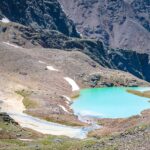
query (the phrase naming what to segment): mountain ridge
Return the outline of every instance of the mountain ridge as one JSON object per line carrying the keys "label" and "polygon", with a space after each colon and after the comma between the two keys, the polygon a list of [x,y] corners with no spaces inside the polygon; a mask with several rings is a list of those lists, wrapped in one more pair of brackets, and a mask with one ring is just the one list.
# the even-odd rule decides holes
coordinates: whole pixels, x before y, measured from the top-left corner
{"label": "mountain ridge", "polygon": [[86,37],[86,36],[102,40],[104,44],[113,48],[128,49],[134,50],[138,52],[146,52],[150,53],[150,43],[149,45],[150,37],[150,5],[149,0],[112,0],[114,1],[108,0],[71,0],[67,3],[63,0],[59,0],[59,1],[62,5],[64,10],[69,17],[70,18],[74,21],[76,25],[78,30],[80,31],[82,35]]}
{"label": "mountain ridge", "polygon": [[16,22],[26,26],[29,26],[35,29],[36,30],[57,30],[67,35],[67,36],[78,37],[79,37],[79,34],[78,34],[72,21],[69,19],[67,17],[60,7],[61,7],[57,0],[35,0],[37,1],[31,0],[33,1],[27,0],[22,0],[20,3],[20,0],[1,0],[0,8],[1,12],[2,15],[7,17],[7,18],[13,22]]}

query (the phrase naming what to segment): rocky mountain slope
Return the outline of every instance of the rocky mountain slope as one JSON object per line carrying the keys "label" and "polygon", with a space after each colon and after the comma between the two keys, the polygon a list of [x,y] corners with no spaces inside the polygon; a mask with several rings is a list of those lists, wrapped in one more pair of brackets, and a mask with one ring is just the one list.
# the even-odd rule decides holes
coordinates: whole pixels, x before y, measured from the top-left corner
{"label": "rocky mountain slope", "polygon": [[[80,52],[74,51],[70,52],[62,50],[54,49],[46,49],[36,48],[28,49],[16,46],[10,43],[2,42],[0,45],[0,76],[1,74],[0,82],[1,86],[0,91],[6,95],[12,95],[8,93],[16,92],[24,97],[25,102],[24,103],[27,108],[26,112],[39,117],[45,118],[52,120],[56,122],[70,122],[76,124],[77,120],[69,106],[71,105],[66,102],[66,98],[63,97],[63,95],[70,97],[72,92],[71,87],[65,80],[64,78],[67,77],[74,79],[80,88],[92,87],[115,86],[147,86],[150,84],[135,77],[128,73],[108,69],[101,66],[95,62],[87,56]],[[60,108],[62,105],[65,109]]]}
{"label": "rocky mountain slope", "polygon": [[[106,127],[91,133],[97,139],[87,139],[83,140],[71,139],[67,137],[49,136],[36,133],[31,130],[22,128],[23,123],[29,128],[28,124],[35,127],[32,121],[28,122],[23,114],[29,114],[25,117],[32,116],[33,120],[37,117],[51,122],[55,122],[60,124],[64,124],[68,126],[82,126],[86,124],[78,120],[77,116],[75,116],[70,106],[72,102],[71,98],[73,91],[73,85],[65,79],[67,78],[79,88],[122,86],[149,86],[150,76],[149,54],[145,53],[137,52],[129,50],[109,48],[109,40],[105,29],[102,30],[104,38],[100,37],[101,40],[97,39],[89,39],[80,36],[76,29],[75,25],[65,13],[67,10],[65,6],[69,8],[73,3],[76,8],[77,1],[70,0],[64,5],[66,1],[50,0],[1,0],[0,3],[0,112],[3,111],[7,113],[0,113],[0,149],[61,149],[115,149],[138,149],[140,143],[135,140],[140,141],[143,149],[149,147],[149,110],[140,116],[135,116],[124,120],[120,119],[116,120],[102,120]],[[110,137],[110,140],[101,138],[101,132],[108,133],[106,130],[112,128],[111,132],[117,132],[120,136]],[[98,0],[83,1],[78,7],[86,5],[86,10],[89,10],[89,6],[96,6]],[[124,130],[137,125],[141,127],[134,129],[131,134]],[[110,1],[110,5],[117,6],[123,1]],[[89,27],[88,32],[83,32],[87,36],[93,36]],[[143,20],[143,28],[145,31],[149,28]],[[22,117],[23,117],[25,122],[19,120],[17,124],[14,120]],[[82,28],[77,24],[78,29],[82,32]],[[63,2],[65,12],[60,5]],[[97,120],[99,125],[101,125],[101,120]],[[47,127],[41,125],[42,129]],[[122,3],[129,3],[127,0]],[[120,130],[125,132],[120,134]],[[15,118],[12,119],[8,114]],[[73,11],[69,14],[72,16]],[[74,13],[79,17],[78,13]],[[110,10],[114,9],[110,7]],[[106,14],[108,13],[103,10]]]}
{"label": "rocky mountain slope", "polygon": [[128,49],[135,50],[139,52],[146,52],[150,53],[150,4],[149,0],[69,0],[66,4],[66,0],[59,0],[60,4],[61,3],[64,10],[68,16],[70,18],[74,21],[77,26],[77,29],[84,35],[82,36],[87,36],[92,38],[96,38],[101,40],[107,45],[114,48]]}
{"label": "rocky mountain slope", "polygon": [[8,18],[9,18],[10,21],[15,22],[22,24],[26,26],[29,26],[34,29],[39,31],[40,30],[46,30],[47,32],[50,30],[56,30],[61,32],[67,35],[68,36],[79,37],[79,34],[78,34],[72,21],[67,18],[67,17],[60,7],[61,7],[57,0],[35,0],[37,1],[31,0],[33,1],[27,0],[21,0],[23,1],[17,0],[1,0],[0,7],[0,19],[5,16]]}
{"label": "rocky mountain slope", "polygon": [[7,23],[0,22],[0,37],[1,41],[3,41],[17,44],[18,45],[27,48],[39,47],[50,48],[55,48],[64,50],[69,51],[80,51],[84,53],[94,60],[94,61],[98,62],[101,66],[113,69],[117,69],[132,73],[134,75],[138,77],[147,81],[150,81],[150,69],[149,58],[148,54],[143,54],[128,50],[118,49],[112,49],[104,47],[102,42],[95,40],[76,38],[71,38],[61,33],[56,30],[45,31],[42,30],[38,31],[34,29],[29,26],[25,26],[15,23],[11,22]]}
{"label": "rocky mountain slope", "polygon": [[[105,47],[102,42],[98,40],[94,40],[78,38],[79,36],[72,21],[65,15],[59,3],[55,0],[48,1],[44,0],[44,1],[40,0],[36,1],[23,1],[23,5],[19,0],[15,1],[15,0],[9,2],[9,0],[2,0],[0,6],[1,21],[0,22],[0,39],[5,42],[9,41],[10,43],[14,43],[23,47],[30,48],[35,47],[53,48],[71,50],[77,50],[82,52],[86,54],[101,65],[113,69],[117,69],[129,72],[138,77],[145,80],[150,81],[150,77],[149,75],[150,71],[149,56],[146,54],[142,54],[135,52],[131,52],[130,50],[116,49],[118,50]],[[6,19],[8,23],[4,23],[6,22],[1,20]],[[73,1],[68,1],[70,2],[66,4],[69,4]]]}

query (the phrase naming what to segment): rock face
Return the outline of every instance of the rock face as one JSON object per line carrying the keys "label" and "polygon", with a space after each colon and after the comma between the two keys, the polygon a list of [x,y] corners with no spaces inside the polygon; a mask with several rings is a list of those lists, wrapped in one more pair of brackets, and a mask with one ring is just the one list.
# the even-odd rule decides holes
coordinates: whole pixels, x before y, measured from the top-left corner
{"label": "rock face", "polygon": [[138,77],[145,80],[150,81],[150,75],[149,77],[150,72],[149,55],[145,53],[145,54],[138,53],[134,51],[119,49],[112,49],[103,47],[103,46],[102,42],[98,41],[90,40],[86,40],[78,39],[80,40],[68,41],[67,40],[65,47],[72,49],[78,49],[88,55],[94,60],[103,66],[106,67],[113,69],[117,69],[132,73],[133,74]]}
{"label": "rock face", "polygon": [[1,18],[5,16],[6,17],[10,20],[10,21],[19,23],[24,25],[29,26],[37,30],[48,30],[46,31],[53,30],[57,30],[63,33],[68,36],[77,37],[79,37],[79,34],[78,34],[72,21],[68,19],[64,12],[62,10],[60,4],[56,1],[58,0],[21,0],[23,1],[17,0],[1,0],[0,8],[1,12],[0,14]]}
{"label": "rock face", "polygon": [[112,50],[110,54],[108,56],[110,61],[112,65],[111,69],[112,68],[115,68],[121,70],[132,73],[133,74],[138,77],[148,81],[150,81],[150,76],[149,78],[150,70],[149,55],[147,54],[141,54],[134,51],[124,50],[120,49],[118,50]]}
{"label": "rock face", "polygon": [[20,24],[14,23],[12,23],[12,22],[8,24],[2,23],[0,21],[0,34],[1,32],[0,39],[2,41],[9,41],[10,43],[14,43],[20,46],[29,48],[33,47],[38,46],[46,48],[57,48],[61,49],[64,42],[65,41],[69,39],[70,38],[66,36],[60,32],[59,32],[56,30],[41,30],[37,31],[36,29],[32,28],[29,26],[24,26]]}
{"label": "rock face", "polygon": [[58,1],[62,4],[65,11],[68,16],[76,23],[78,30],[84,35],[82,36],[87,36],[92,38],[96,38],[102,40],[105,44],[114,48],[129,49],[136,50],[139,52],[150,52],[150,11],[149,6],[150,8],[150,4],[149,0],[69,0],[66,4],[66,0],[60,0]]}
{"label": "rock face", "polygon": [[0,112],[0,122],[1,122],[11,123],[17,125],[19,124],[13,120],[7,113],[4,113]]}

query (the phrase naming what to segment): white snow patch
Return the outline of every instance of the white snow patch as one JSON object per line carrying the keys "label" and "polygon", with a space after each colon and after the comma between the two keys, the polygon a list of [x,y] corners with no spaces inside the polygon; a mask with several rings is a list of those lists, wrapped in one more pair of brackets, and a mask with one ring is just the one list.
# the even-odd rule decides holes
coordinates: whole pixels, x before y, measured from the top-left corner
{"label": "white snow patch", "polygon": [[68,101],[64,101],[69,105],[70,103]]}
{"label": "white snow patch", "polygon": [[61,95],[68,100],[70,102],[71,102],[71,98],[65,95]]}
{"label": "white snow patch", "polygon": [[19,140],[24,141],[34,141],[31,139],[24,139],[18,138]]}
{"label": "white snow patch", "polygon": [[52,66],[48,66],[46,68],[49,70],[54,71],[58,71],[60,70],[56,69]]}
{"label": "white snow patch", "polygon": [[47,64],[43,61],[39,60],[38,62],[42,64]]}
{"label": "white snow patch", "polygon": [[60,105],[58,106],[61,107],[65,112],[69,113],[69,112],[64,106]]}
{"label": "white snow patch", "polygon": [[17,48],[23,48],[17,45],[13,44],[12,44],[8,42],[3,42],[4,44]]}
{"label": "white snow patch", "polygon": [[9,23],[11,21],[7,18],[2,18],[2,20],[0,20],[1,22],[5,23]]}
{"label": "white snow patch", "polygon": [[64,78],[72,87],[72,91],[78,91],[80,88],[79,87],[74,80],[68,77],[64,77]]}

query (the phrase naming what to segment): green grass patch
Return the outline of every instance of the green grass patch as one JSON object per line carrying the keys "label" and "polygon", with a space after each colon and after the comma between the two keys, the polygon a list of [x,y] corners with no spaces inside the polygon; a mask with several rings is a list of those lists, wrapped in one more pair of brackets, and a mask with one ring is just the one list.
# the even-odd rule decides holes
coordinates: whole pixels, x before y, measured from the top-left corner
{"label": "green grass patch", "polygon": [[35,103],[35,101],[30,99],[29,97],[32,93],[32,92],[24,90],[20,90],[22,91],[17,91],[15,92],[23,97],[23,102],[24,106],[28,109],[32,108],[36,108],[38,105],[36,101]]}
{"label": "green grass patch", "polygon": [[141,91],[131,90],[127,90],[127,92],[135,95],[143,97],[150,98],[150,91],[140,92]]}
{"label": "green grass patch", "polygon": [[80,149],[89,148],[91,147],[96,143],[95,140],[88,139],[84,140],[80,140],[68,138],[69,137],[59,136],[60,137],[56,136],[49,136],[46,138],[42,139],[37,142],[40,144],[41,144],[50,149],[63,150],[75,150],[79,149],[80,150]]}
{"label": "green grass patch", "polygon": [[126,130],[125,133],[128,134],[134,134],[140,131],[143,131],[147,129],[148,127],[149,129],[149,125],[147,124],[140,124],[142,125],[136,126],[134,127]]}
{"label": "green grass patch", "polygon": [[[14,144],[20,146],[24,146],[28,145],[24,142],[16,139],[4,139],[4,143],[5,142],[8,144]],[[3,140],[2,139],[2,141],[3,141]]]}

